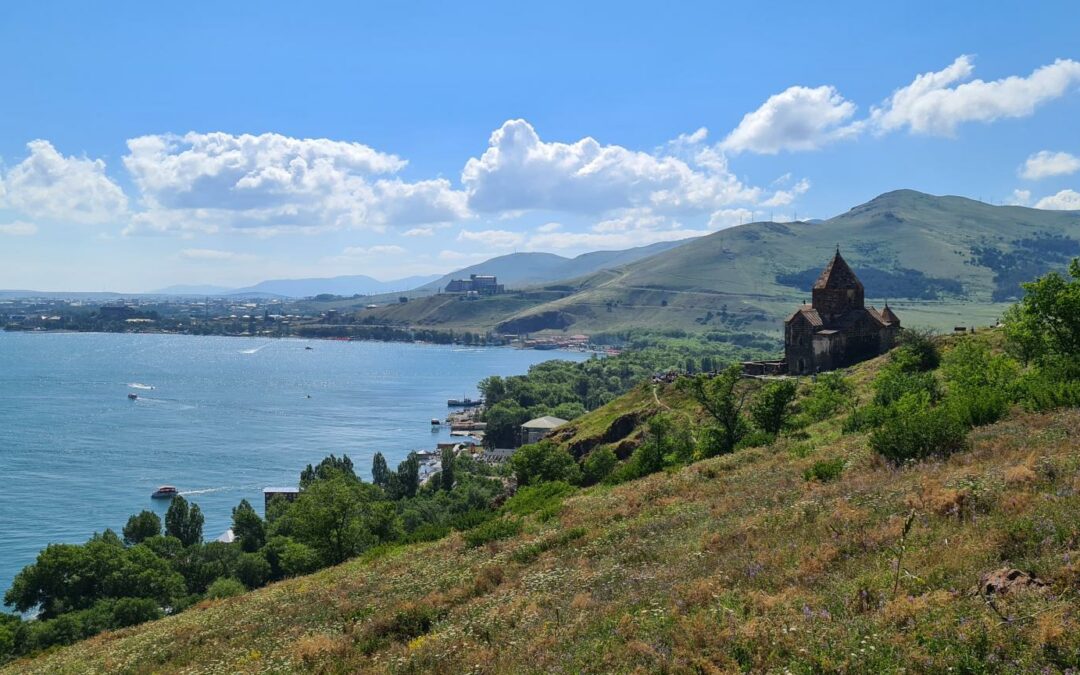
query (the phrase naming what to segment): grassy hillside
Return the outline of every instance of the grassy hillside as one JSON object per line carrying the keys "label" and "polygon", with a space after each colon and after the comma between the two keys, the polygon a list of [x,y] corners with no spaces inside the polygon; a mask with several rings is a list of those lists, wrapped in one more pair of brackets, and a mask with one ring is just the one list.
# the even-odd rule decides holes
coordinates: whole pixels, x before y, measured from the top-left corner
{"label": "grassy hillside", "polygon": [[[690,671],[895,672],[900,670],[986,672],[1059,670],[1080,665],[1080,526],[1075,516],[1080,505],[1080,409],[1034,414],[1015,409],[1001,422],[973,430],[965,449],[949,457],[896,467],[871,452],[865,433],[843,433],[837,416],[785,436],[769,447],[747,449],[613,487],[597,486],[516,505],[503,519],[522,523],[519,532],[473,547],[461,533],[437,542],[383,549],[334,568],[227,600],[208,601],[180,615],[101,636],[32,660],[9,664],[10,672],[623,672]],[[586,452],[631,438],[641,425],[625,421],[667,408],[698,430],[702,412],[673,385],[646,385],[582,418],[559,434],[560,444]],[[883,358],[853,368],[849,378],[864,402]],[[989,573],[1013,567],[1025,572],[988,596],[980,580]],[[833,472],[814,472],[821,463],[835,467]]]}
{"label": "grassy hillside", "polygon": [[[446,327],[493,328],[512,333],[546,330],[589,333],[637,328],[727,329],[778,332],[793,306],[808,299],[810,286],[838,244],[865,284],[868,301],[880,306],[887,299],[906,324],[948,329],[956,325],[988,325],[998,320],[1008,301],[1020,295],[1020,282],[1066,266],[1070,258],[1080,254],[1080,213],[991,205],[959,197],[940,197],[905,190],[888,193],[829,220],[811,223],[755,223],[727,229],[630,263],[550,285],[559,295],[547,300],[541,295],[524,295],[508,306],[505,300],[485,299],[477,301],[484,309],[453,305],[436,314],[423,307],[362,313],[372,320],[422,320]],[[489,325],[473,323],[482,317]]]}

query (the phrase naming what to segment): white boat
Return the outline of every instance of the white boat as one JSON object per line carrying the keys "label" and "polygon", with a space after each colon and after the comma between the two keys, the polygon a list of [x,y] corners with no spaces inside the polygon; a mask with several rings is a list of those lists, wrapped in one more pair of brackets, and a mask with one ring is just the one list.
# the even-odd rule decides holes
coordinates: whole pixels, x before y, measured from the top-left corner
{"label": "white boat", "polygon": [[152,493],[151,498],[156,499],[171,499],[179,494],[177,487],[167,485],[163,485]]}

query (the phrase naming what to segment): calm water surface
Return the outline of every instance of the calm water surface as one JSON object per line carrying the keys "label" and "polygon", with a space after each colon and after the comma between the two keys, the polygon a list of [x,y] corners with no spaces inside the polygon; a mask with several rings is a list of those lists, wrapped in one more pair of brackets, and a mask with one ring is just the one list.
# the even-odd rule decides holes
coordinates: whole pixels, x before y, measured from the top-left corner
{"label": "calm water surface", "polygon": [[119,532],[129,515],[147,507],[163,515],[168,503],[148,499],[158,484],[174,484],[205,513],[204,537],[214,539],[230,525],[231,508],[245,497],[261,511],[263,486],[296,485],[300,469],[330,453],[347,453],[366,477],[374,452],[382,451],[392,467],[414,449],[431,449],[448,431],[431,432],[430,418],[446,416],[446,398],[477,395],[475,384],[484,376],[522,374],[533,364],[553,358],[584,359],[582,354],[388,343],[318,341],[157,335],[0,333],[0,578],[0,594],[9,587],[13,576],[49,542],[79,543],[108,526]]}

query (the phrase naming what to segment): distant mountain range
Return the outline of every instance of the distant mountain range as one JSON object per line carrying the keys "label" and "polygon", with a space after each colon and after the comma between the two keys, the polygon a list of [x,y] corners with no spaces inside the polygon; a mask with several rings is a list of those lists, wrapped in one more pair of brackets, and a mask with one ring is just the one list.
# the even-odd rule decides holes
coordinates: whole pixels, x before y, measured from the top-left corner
{"label": "distant mountain range", "polygon": [[930,195],[901,189],[881,196],[825,221],[784,223],[758,222],[727,229],[635,260],[557,282],[561,293],[535,293],[512,302],[504,298],[487,299],[492,311],[484,310],[483,302],[449,304],[433,298],[379,311],[398,322],[498,330],[515,333],[555,330],[587,332],[640,328],[703,330],[716,329],[777,331],[796,304],[808,298],[811,284],[838,246],[863,281],[868,301],[900,307],[909,324],[946,327],[990,323],[1002,313],[1003,305],[1022,294],[1020,284],[1053,269],[1064,269],[1072,256],[1080,256],[1080,212],[1040,210],[1015,206],[995,206],[962,197]]}

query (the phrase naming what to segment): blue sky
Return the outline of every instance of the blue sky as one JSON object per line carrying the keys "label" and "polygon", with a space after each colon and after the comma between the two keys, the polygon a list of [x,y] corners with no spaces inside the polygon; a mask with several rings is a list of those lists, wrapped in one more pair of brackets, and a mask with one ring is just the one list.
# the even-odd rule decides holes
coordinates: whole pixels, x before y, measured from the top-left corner
{"label": "blue sky", "polygon": [[535,3],[188,3],[172,7],[136,2],[101,5],[55,2],[6,7],[0,23],[0,58],[5,65],[0,116],[0,288],[143,291],[179,282],[241,285],[272,277],[363,273],[385,279],[454,269],[514,249],[571,254],[693,236],[752,219],[829,217],[888,190],[906,188],[1050,208],[1080,208],[1080,51],[1076,38],[1080,7],[1077,3],[830,3],[827,11],[800,3]]}

